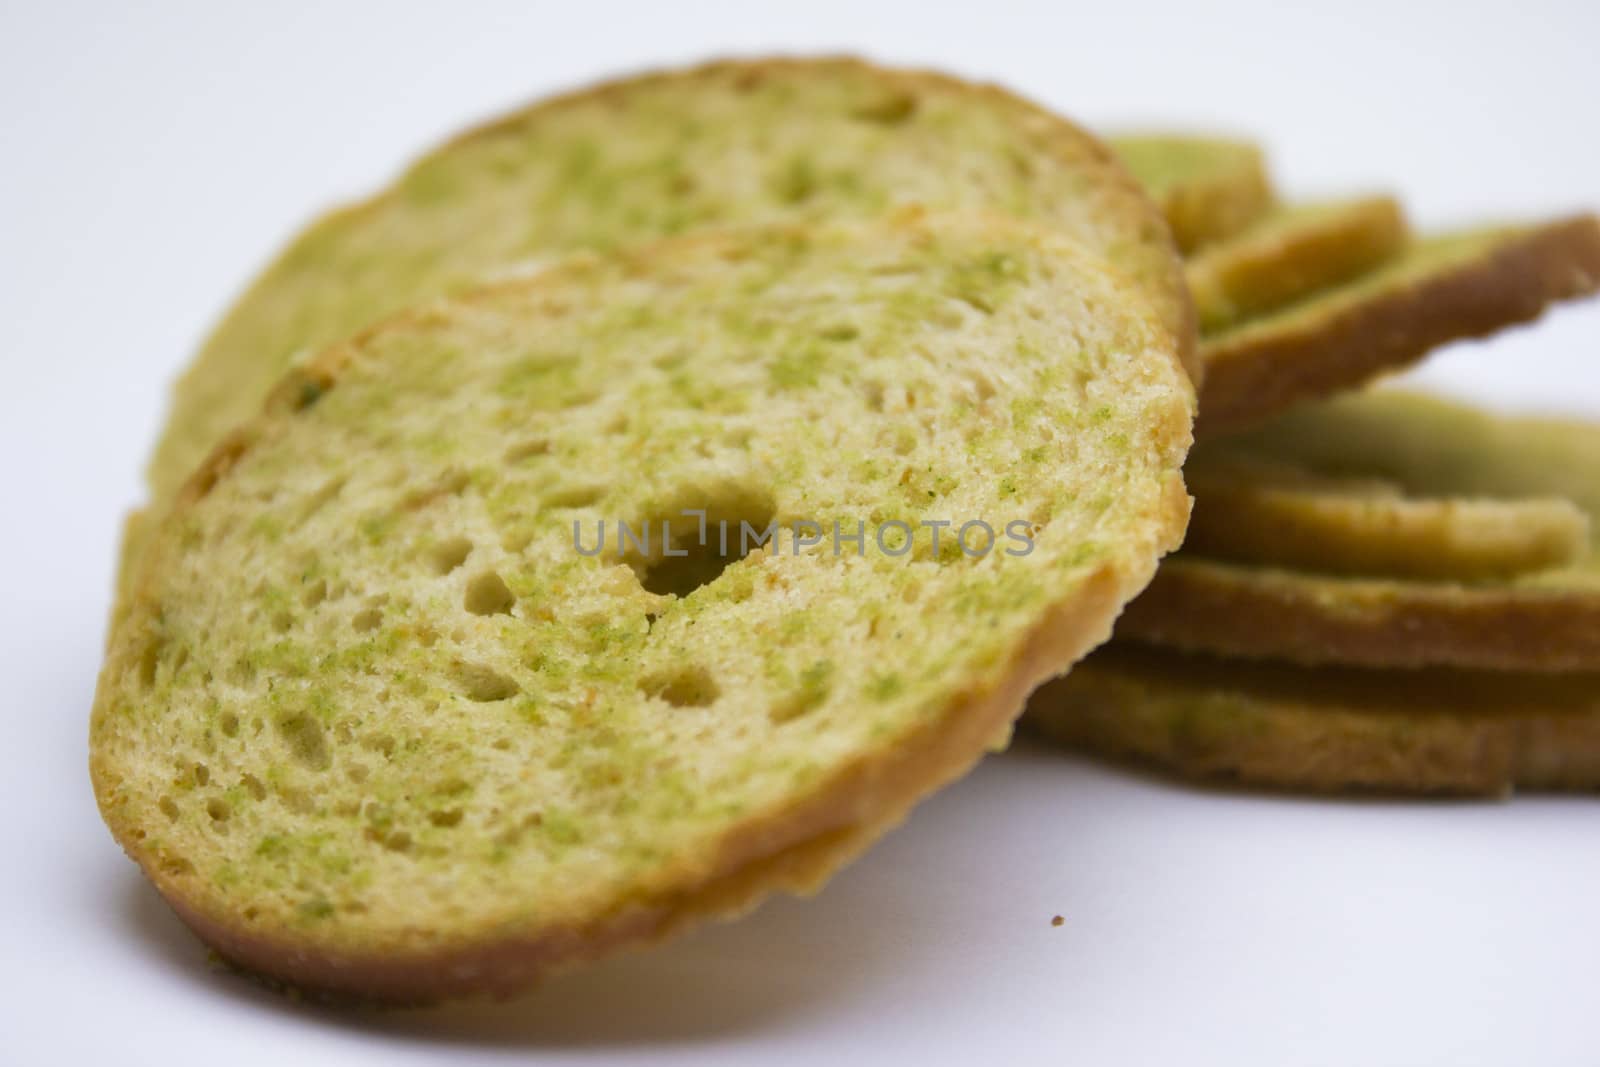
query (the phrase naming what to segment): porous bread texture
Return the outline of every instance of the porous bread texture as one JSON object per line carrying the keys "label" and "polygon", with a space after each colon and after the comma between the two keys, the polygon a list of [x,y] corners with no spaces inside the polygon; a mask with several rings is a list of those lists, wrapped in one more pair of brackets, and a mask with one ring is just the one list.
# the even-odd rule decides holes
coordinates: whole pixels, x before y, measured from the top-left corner
{"label": "porous bread texture", "polygon": [[740,60],[627,78],[537,103],[459,137],[415,163],[392,187],[362,203],[331,213],[297,236],[229,311],[176,385],[170,415],[148,472],[156,503],[166,500],[229,429],[255,412],[264,393],[293,362],[406,305],[466,289],[490,275],[527,271],[564,250],[608,248],[698,228],[768,220],[813,222],[877,217],[903,206],[1005,213],[1057,227],[1111,261],[1145,291],[1193,365],[1193,314],[1175,250],[1159,212],[1108,149],[1084,130],[1004,90],[928,72],[886,69],[849,58]]}
{"label": "porous bread texture", "polygon": [[1256,145],[1236,139],[1189,134],[1125,132],[1111,135],[1110,144],[1161,207],[1181,251],[1188,255],[1211,243],[1232,237],[1265,215],[1273,205],[1274,195],[1262,152]]}
{"label": "porous bread texture", "polygon": [[1488,228],[1437,236],[1418,241],[1395,261],[1345,284],[1202,340],[1201,355],[1205,369],[1198,436],[1213,436],[1242,428],[1299,403],[1358,387],[1383,372],[1399,369],[1447,342],[1483,336],[1537,317],[1552,303],[1593,294],[1600,286],[1600,218],[1582,215],[1528,226]]}
{"label": "porous bread texture", "polygon": [[1291,205],[1274,210],[1237,235],[1201,250],[1188,260],[1184,270],[1194,297],[1201,333],[1215,332],[1277,309],[1368,272],[1399,254],[1408,239],[1408,228],[1398,202],[1385,195],[1338,201]]}
{"label": "porous bread texture", "polygon": [[[407,313],[319,356],[278,386],[268,411],[218,449],[159,527],[100,679],[91,727],[91,770],[101,811],[117,838],[183,918],[229,960],[305,988],[402,1000],[514,989],[556,969],[749,905],[775,889],[808,889],[901,818],[916,799],[965,771],[1020,710],[1027,691],[1106,638],[1116,612],[1180,538],[1188,507],[1180,476],[1195,402],[1171,335],[1134,285],[1055,232],[994,220],[904,218],[888,224],[707,234],[572,264]],[[711,520],[913,525],[911,555],[889,556],[905,539],[889,526],[886,551],[781,542],[715,569],[680,511],[704,506]],[[670,521],[687,560],[616,542],[589,558],[598,520]],[[979,559],[961,552],[950,526],[936,553],[922,520],[990,521],[1001,540]],[[1012,520],[1034,523],[1030,553],[1007,555]]]}
{"label": "porous bread texture", "polygon": [[1203,447],[1190,456],[1185,480],[1196,500],[1185,540],[1185,556],[1335,575],[1469,582],[1492,581],[1579,563],[1589,551],[1590,518],[1569,499],[1554,497],[1520,499],[1406,495],[1398,485],[1379,479],[1323,476],[1298,465],[1255,454]]}
{"label": "porous bread texture", "polygon": [[1195,779],[1227,781],[1306,792],[1366,792],[1501,796],[1517,789],[1532,791],[1592,791],[1600,787],[1600,674],[1537,675],[1467,670],[1369,670],[1226,661],[1119,643],[1097,651],[1065,677],[1047,684],[1030,698],[1025,725],[1057,741],[1102,756],[1131,759]]}
{"label": "porous bread texture", "polygon": [[1183,555],[1168,560],[1151,586],[1119,620],[1118,635],[1168,646],[1229,656],[1374,666],[1413,667],[1433,664],[1529,671],[1600,671],[1600,426],[1571,420],[1498,416],[1435,398],[1400,391],[1380,390],[1303,407],[1225,442],[1227,450],[1305,467],[1326,476],[1383,479],[1419,496],[1562,498],[1587,515],[1590,541],[1576,563],[1500,581],[1460,582],[1323,576],[1294,570],[1245,566]]}

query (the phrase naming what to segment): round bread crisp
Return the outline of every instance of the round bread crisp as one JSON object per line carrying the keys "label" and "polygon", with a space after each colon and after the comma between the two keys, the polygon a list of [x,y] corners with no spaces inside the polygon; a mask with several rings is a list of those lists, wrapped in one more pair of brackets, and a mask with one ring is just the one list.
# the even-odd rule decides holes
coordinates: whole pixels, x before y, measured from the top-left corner
{"label": "round bread crisp", "polygon": [[1207,247],[1186,262],[1186,271],[1202,333],[1214,333],[1278,309],[1370,271],[1401,254],[1410,234],[1398,201],[1385,195],[1356,199],[1295,204],[1278,207],[1232,238]]}
{"label": "round bread crisp", "polygon": [[1592,296],[1600,291],[1600,217],[1586,214],[1525,225],[1479,228],[1429,236],[1411,243],[1399,256],[1344,283],[1207,336],[1201,346],[1205,375],[1199,436],[1208,439],[1242,430],[1303,403],[1357,389],[1383,374],[1396,372],[1449,342],[1482,337],[1536,319],[1555,303]]}
{"label": "round bread crisp", "polygon": [[1131,133],[1113,134],[1110,144],[1163,209],[1180,249],[1189,255],[1216,241],[1229,239],[1262,218],[1272,208],[1275,197],[1262,149],[1252,143],[1228,138],[1177,134]]}
{"label": "round bread crisp", "polygon": [[1196,500],[1184,544],[1184,557],[1289,569],[1303,574],[1430,581],[1493,582],[1581,564],[1590,552],[1590,518],[1575,502],[1560,496],[1516,498],[1470,496],[1413,496],[1383,479],[1326,477],[1294,464],[1202,447],[1191,453],[1185,480]]}
{"label": "round bread crisp", "polygon": [[514,272],[567,250],[607,248],[705,227],[760,221],[820,222],[874,218],[901,207],[1003,213],[1057,227],[1113,263],[1147,294],[1191,361],[1193,320],[1188,290],[1162,214],[1107,148],[1089,133],[1009,92],[932,73],[884,69],[848,58],[733,61],[624,79],[539,103],[461,136],[413,165],[394,186],[362,204],[331,214],[298,236],[227,314],[179,382],[149,473],[157,504],[165,501],[226,432],[255,413],[265,392],[296,360],[405,306],[468,288],[490,274]]}
{"label": "round bread crisp", "polygon": [[[157,530],[100,678],[91,730],[91,769],[100,807],[115,836],[186,922],[229,960],[303,988],[402,1000],[517,988],[549,972],[709,916],[737,912],[775,889],[808,890],[1004,736],[1029,690],[1104,639],[1117,612],[1180,537],[1188,507],[1180,476],[1195,405],[1170,332],[1131,283],[1058,233],[1007,221],[912,217],[857,226],[729,231],[571,263],[404,314],[316,357],[276,388],[267,411],[212,454]],[[765,547],[742,542],[772,522],[782,529]]]}
{"label": "round bread crisp", "polygon": [[1065,676],[1033,694],[1024,723],[1054,740],[1095,755],[1131,759],[1183,776],[1306,792],[1364,792],[1504,796],[1514,790],[1592,792],[1600,788],[1600,674],[1534,674],[1468,669],[1381,670],[1228,660],[1151,648],[1120,641],[1099,650]]}

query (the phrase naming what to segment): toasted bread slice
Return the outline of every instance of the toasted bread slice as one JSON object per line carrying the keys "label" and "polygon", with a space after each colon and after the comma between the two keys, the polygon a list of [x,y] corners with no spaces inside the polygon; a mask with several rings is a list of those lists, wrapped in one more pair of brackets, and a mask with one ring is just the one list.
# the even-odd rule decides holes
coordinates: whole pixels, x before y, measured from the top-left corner
{"label": "toasted bread slice", "polygon": [[1593,294],[1600,286],[1600,219],[1587,215],[1530,226],[1481,230],[1422,240],[1392,263],[1339,287],[1207,338],[1202,345],[1205,378],[1198,435],[1213,436],[1251,424],[1298,403],[1359,386],[1381,373],[1405,366],[1446,342],[1482,336],[1535,318],[1554,302]]}
{"label": "toasted bread slice", "polygon": [[1434,398],[1399,391],[1381,390],[1304,407],[1226,442],[1226,448],[1312,469],[1322,475],[1387,480],[1409,493],[1430,496],[1529,496],[1564,498],[1586,514],[1591,541],[1582,558],[1572,565],[1498,582],[1478,583],[1335,577],[1217,562],[1187,555],[1173,558],[1119,623],[1119,635],[1180,648],[1232,656],[1287,659],[1299,662],[1411,667],[1432,664],[1534,671],[1600,670],[1600,557],[1596,517],[1600,515],[1600,426],[1568,420],[1497,416]]}
{"label": "toasted bread slice", "polygon": [[705,233],[634,252],[588,258],[404,314],[318,356],[279,384],[268,411],[218,448],[159,526],[100,679],[91,728],[91,768],[100,808],[116,837],[188,924],[229,960],[304,988],[401,1000],[514,989],[554,970],[750,905],[774,889],[811,890],[930,791],[965,771],[1019,713],[1026,693],[1107,637],[1114,616],[1180,537],[1188,506],[1180,475],[1195,405],[1172,335],[1136,285],[1058,232],[1010,221],[903,218],[892,223]]}
{"label": "toasted bread slice", "polygon": [[1387,195],[1332,202],[1294,205],[1278,208],[1237,235],[1199,250],[1186,264],[1186,275],[1193,293],[1202,334],[1218,332],[1251,318],[1280,308],[1372,270],[1400,254],[1409,234],[1399,203]]}
{"label": "toasted bread slice", "polygon": [[1113,134],[1110,143],[1162,208],[1180,248],[1186,255],[1239,233],[1269,212],[1275,198],[1261,150],[1254,144],[1234,139],[1186,134]]}
{"label": "toasted bread slice", "polygon": [[1242,663],[1154,650],[1119,642],[1096,652],[1065,677],[1043,687],[1030,698],[1025,725],[1085,752],[1140,761],[1186,776],[1313,792],[1371,791],[1410,794],[1504,795],[1512,790],[1589,791],[1600,789],[1600,674],[1542,675],[1460,670],[1369,670]]}
{"label": "toasted bread slice", "polygon": [[1279,659],[1308,664],[1346,664],[1381,667],[1470,666],[1517,671],[1571,671],[1600,669],[1600,579],[1588,568],[1550,572],[1499,585],[1336,577],[1176,556],[1165,563],[1147,591],[1127,609],[1119,623],[1118,635],[1171,647],[1234,657]]}
{"label": "toasted bread slice", "polygon": [[1589,517],[1568,499],[1557,497],[1518,499],[1406,496],[1395,484],[1365,479],[1321,477],[1302,468],[1252,455],[1226,455],[1214,449],[1190,457],[1185,479],[1196,500],[1185,542],[1186,556],[1347,576],[1483,582],[1578,564],[1589,552]]}
{"label": "toasted bread slice", "polygon": [[154,498],[165,501],[226,432],[257,409],[262,395],[294,361],[403,306],[470,287],[487,275],[516,273],[566,250],[611,247],[706,226],[756,221],[872,218],[901,206],[1000,212],[1052,225],[1103,255],[1147,291],[1192,364],[1192,309],[1180,266],[1159,212],[1102,142],[1070,123],[998,88],[924,72],[884,69],[851,59],[772,59],[728,62],[619,80],[539,103],[462,135],[416,163],[391,187],[363,203],[333,212],[296,237],[228,312],[176,386],[170,415],[149,470]]}

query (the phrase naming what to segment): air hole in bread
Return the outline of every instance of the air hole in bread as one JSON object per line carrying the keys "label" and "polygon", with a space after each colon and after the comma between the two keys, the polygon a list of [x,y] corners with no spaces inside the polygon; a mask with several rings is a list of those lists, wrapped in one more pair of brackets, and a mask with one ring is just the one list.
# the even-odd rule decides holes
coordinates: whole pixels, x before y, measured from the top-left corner
{"label": "air hole in bread", "polygon": [[244,774],[241,780],[242,785],[254,800],[259,801],[266,799],[267,793],[265,785],[252,774]]}
{"label": "air hole in bread", "polygon": [[287,374],[270,401],[271,406],[283,406],[293,413],[299,413],[307,410],[317,403],[329,387],[329,383],[302,370],[297,370]]}
{"label": "air hole in bread", "polygon": [[196,763],[193,767],[192,772],[194,783],[198,786],[202,787],[208,784],[210,779],[209,768],[203,763]]}
{"label": "air hole in bread", "polygon": [[271,622],[273,629],[279,633],[284,633],[293,627],[295,619],[292,613],[286,610],[279,610],[274,613]]}
{"label": "air hole in bread", "polygon": [[295,813],[303,815],[311,814],[317,809],[310,793],[303,789],[285,784],[275,786],[278,798],[286,808]]}
{"label": "air hole in bread", "polygon": [[358,632],[369,632],[378,628],[382,624],[383,614],[379,608],[373,607],[368,607],[356,613],[351,619],[352,627]]}
{"label": "air hole in bread", "polygon": [[867,409],[875,413],[884,411],[885,388],[882,382],[870,380],[863,383],[861,387]]}
{"label": "air hole in bread", "polygon": [[461,692],[470,700],[477,702],[495,702],[509,699],[520,692],[520,688],[514,680],[488,666],[474,663],[462,663],[453,668],[454,679]]}
{"label": "air hole in bread", "polygon": [[602,498],[605,492],[604,487],[590,484],[582,484],[555,488],[544,495],[542,501],[545,507],[553,509],[572,509],[592,506]]}
{"label": "air hole in bread", "polygon": [[453,537],[438,543],[430,549],[428,555],[429,561],[435,573],[442,576],[451,572],[463,563],[474,547],[470,539],[463,537]]}
{"label": "air hole in bread", "polygon": [[486,571],[473,576],[467,584],[463,602],[466,610],[473,614],[483,616],[501,614],[510,614],[516,603],[516,598],[500,576],[495,571]]}
{"label": "air hole in bread", "polygon": [[236,432],[218,445],[202,468],[192,476],[187,488],[193,499],[200,499],[208,495],[215,487],[218,482],[248,449],[250,442]]}
{"label": "air hole in bread", "polygon": [[311,583],[303,590],[301,599],[304,606],[309,609],[315,608],[326,600],[328,591],[327,582],[323,579],[318,579]]}
{"label": "air hole in bread", "polygon": [[541,437],[529,439],[512,445],[505,453],[505,460],[509,463],[518,463],[528,459],[549,454],[551,447],[549,440]]}
{"label": "air hole in bread", "polygon": [[804,155],[796,155],[787,160],[768,180],[773,193],[781,202],[798,205],[814,196],[820,187],[820,179],[813,161]]}
{"label": "air hole in bread", "polygon": [[305,499],[299,510],[298,523],[302,525],[313,517],[340,494],[346,483],[345,477],[338,477],[330,480]]}
{"label": "air hole in bread", "polygon": [[401,498],[401,507],[408,511],[417,511],[441,499],[460,494],[470,483],[470,476],[461,471],[449,471],[431,484],[410,490]]}
{"label": "air hole in bread", "polygon": [[228,737],[233,737],[237,735],[239,726],[239,720],[237,715],[232,712],[224,712],[219,720],[219,725],[223,734]]}
{"label": "air hole in bread", "polygon": [[160,861],[160,867],[163,872],[169,875],[176,876],[192,874],[195,869],[192,863],[182,856],[166,855]]}
{"label": "air hole in bread", "polygon": [[502,548],[508,553],[513,555],[521,553],[527,548],[532,541],[535,531],[529,523],[522,522],[505,531],[502,535],[500,542]]}
{"label": "air hole in bread", "polygon": [[779,725],[802,718],[810,711],[817,706],[817,702],[806,698],[802,693],[773,705],[769,711],[769,717],[772,722]]}
{"label": "air hole in bread", "polygon": [[812,664],[802,672],[798,689],[787,698],[778,702],[769,711],[769,717],[774,724],[782,724],[800,719],[816,709],[825,701],[831,687],[833,672],[832,662],[822,660]]}
{"label": "air hole in bread", "polygon": [[213,798],[207,801],[206,810],[209,817],[215,822],[226,822],[231,815],[231,810],[226,801],[220,798]]}
{"label": "air hole in bread", "polygon": [[179,808],[175,801],[168,795],[162,795],[158,801],[158,808],[169,820],[176,821],[179,816],[180,812]]}
{"label": "air hole in bread", "polygon": [[652,365],[664,371],[672,371],[677,369],[685,363],[689,354],[689,349],[679,346],[652,358]]}
{"label": "air hole in bread", "polygon": [[640,682],[640,689],[648,695],[655,696],[676,707],[705,707],[711,705],[720,695],[720,688],[715,679],[707,669],[698,665],[690,665],[666,673],[649,676]]}
{"label": "air hole in bread", "polygon": [[437,827],[446,828],[457,826],[463,818],[463,810],[458,808],[431,811],[428,817],[431,824]]}
{"label": "air hole in bread", "polygon": [[143,649],[139,657],[137,667],[138,676],[141,686],[147,689],[154,685],[159,665],[164,652],[165,642],[159,637],[148,642]]}
{"label": "air hole in bread", "polygon": [[323,728],[316,718],[304,711],[284,716],[276,720],[276,727],[279,738],[285,744],[296,761],[311,770],[324,771],[332,764]]}
{"label": "air hole in bread", "polygon": [[[646,522],[649,533],[648,548],[626,544],[625,560],[633,567],[644,589],[653,594],[686,597],[717,580],[727,568],[761,545],[774,521],[776,508],[770,493],[752,485],[734,482],[706,491],[678,493],[673,504],[663,508]],[[704,525],[698,513],[705,511]]]}
{"label": "air hole in bread", "polygon": [[333,904],[323,896],[318,895],[302,899],[297,906],[298,913],[305,918],[318,920],[330,918],[336,912]]}
{"label": "air hole in bread", "polygon": [[983,315],[992,315],[995,310],[993,303],[985,296],[973,291],[964,291],[954,294],[957,300]]}
{"label": "air hole in bread", "polygon": [[854,117],[864,121],[887,126],[895,126],[903,124],[913,117],[919,105],[918,97],[908,92],[895,92],[886,94],[877,99],[867,102],[855,110]]}

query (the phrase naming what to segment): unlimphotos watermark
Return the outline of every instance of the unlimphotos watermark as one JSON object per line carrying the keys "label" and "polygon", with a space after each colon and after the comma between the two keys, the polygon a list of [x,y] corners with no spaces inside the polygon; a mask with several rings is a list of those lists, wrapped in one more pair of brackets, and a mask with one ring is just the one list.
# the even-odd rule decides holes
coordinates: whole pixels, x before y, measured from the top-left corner
{"label": "unlimphotos watermark", "polygon": [[981,559],[998,550],[1008,556],[1023,557],[1034,551],[1035,523],[1015,518],[997,527],[983,520],[928,519],[915,524],[899,519],[873,523],[858,519],[852,526],[837,518],[827,525],[811,520],[771,521],[760,527],[746,520],[710,519],[705,509],[685,509],[680,516],[697,520],[697,531],[678,529],[667,519],[631,523],[625,520],[594,519],[591,543],[585,544],[586,534],[581,520],[573,520],[573,547],[581,556],[596,557],[608,549],[608,527],[612,535],[611,548],[619,554],[654,555],[653,548],[664,558],[688,556],[690,540],[721,557],[736,559],[770,545],[772,553],[796,555],[826,545],[835,557],[851,554],[865,557],[870,547],[886,557],[903,557],[912,553],[919,535],[925,531],[933,559],[954,544],[965,557]]}

